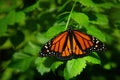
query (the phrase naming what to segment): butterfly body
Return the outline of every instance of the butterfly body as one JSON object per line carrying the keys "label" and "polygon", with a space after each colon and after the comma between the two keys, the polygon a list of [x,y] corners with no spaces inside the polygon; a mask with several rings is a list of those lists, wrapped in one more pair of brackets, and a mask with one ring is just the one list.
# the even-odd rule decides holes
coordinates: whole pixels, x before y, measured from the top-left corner
{"label": "butterfly body", "polygon": [[71,59],[73,58],[80,57],[84,56],[93,51],[99,52],[104,50],[105,49],[105,45],[100,41],[94,37],[83,33],[77,30],[69,29],[67,30],[63,32],[62,32],[52,39],[45,44],[42,48],[40,54],[40,56],[44,57],[45,56],[55,56],[60,59],[63,60]]}

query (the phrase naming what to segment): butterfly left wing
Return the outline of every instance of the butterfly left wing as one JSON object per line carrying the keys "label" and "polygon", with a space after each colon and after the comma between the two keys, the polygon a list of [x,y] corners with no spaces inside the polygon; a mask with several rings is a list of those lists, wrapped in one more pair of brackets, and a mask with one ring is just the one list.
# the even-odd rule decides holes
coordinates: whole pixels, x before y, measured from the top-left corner
{"label": "butterfly left wing", "polygon": [[[47,56],[55,56],[61,59],[65,59],[63,58],[70,55],[69,53],[70,53],[67,49],[71,48],[70,47],[70,41],[66,38],[70,37],[68,36],[68,32],[66,31],[65,31],[63,32],[62,33],[58,35],[54,38],[47,42],[42,48],[40,54],[40,56],[44,56],[42,57]],[[65,45],[68,44],[67,46]],[[65,55],[66,54],[68,55]]]}

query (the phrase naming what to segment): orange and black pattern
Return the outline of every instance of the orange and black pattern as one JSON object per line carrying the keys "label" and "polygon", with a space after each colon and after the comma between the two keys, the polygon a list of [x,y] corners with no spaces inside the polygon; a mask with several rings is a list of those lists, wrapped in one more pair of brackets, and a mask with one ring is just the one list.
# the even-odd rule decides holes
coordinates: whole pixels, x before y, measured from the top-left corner
{"label": "orange and black pattern", "polygon": [[83,33],[77,30],[75,30],[69,29],[61,33],[54,38],[47,42],[42,48],[40,54],[40,56],[44,57],[45,56],[55,56],[60,59],[62,60],[73,59],[71,58],[81,57],[93,51],[99,52],[104,50],[105,49],[105,45],[100,41],[94,37],[91,36]]}

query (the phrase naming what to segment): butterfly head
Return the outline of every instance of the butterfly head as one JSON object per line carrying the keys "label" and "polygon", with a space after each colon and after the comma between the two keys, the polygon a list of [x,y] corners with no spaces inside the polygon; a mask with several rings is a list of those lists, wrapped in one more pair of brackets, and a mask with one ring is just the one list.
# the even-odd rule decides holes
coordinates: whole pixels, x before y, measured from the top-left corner
{"label": "butterfly head", "polygon": [[72,31],[73,33],[73,31],[72,27],[68,27],[68,30],[67,30],[70,35]]}

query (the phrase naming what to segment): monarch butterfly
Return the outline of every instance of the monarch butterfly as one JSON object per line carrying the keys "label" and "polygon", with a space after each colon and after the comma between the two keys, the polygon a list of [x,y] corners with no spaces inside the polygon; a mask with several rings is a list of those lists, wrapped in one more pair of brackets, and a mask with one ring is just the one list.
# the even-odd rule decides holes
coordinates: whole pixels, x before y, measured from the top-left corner
{"label": "monarch butterfly", "polygon": [[90,35],[88,35],[77,30],[74,30],[70,28],[71,29],[65,30],[67,31],[62,32],[55,37],[53,38],[44,45],[41,50],[40,55],[40,56],[44,57],[45,56],[55,56],[61,60],[66,60],[78,57],[80,57],[84,56],[89,53],[93,51],[99,52],[104,50],[105,48],[105,46],[101,41]]}

